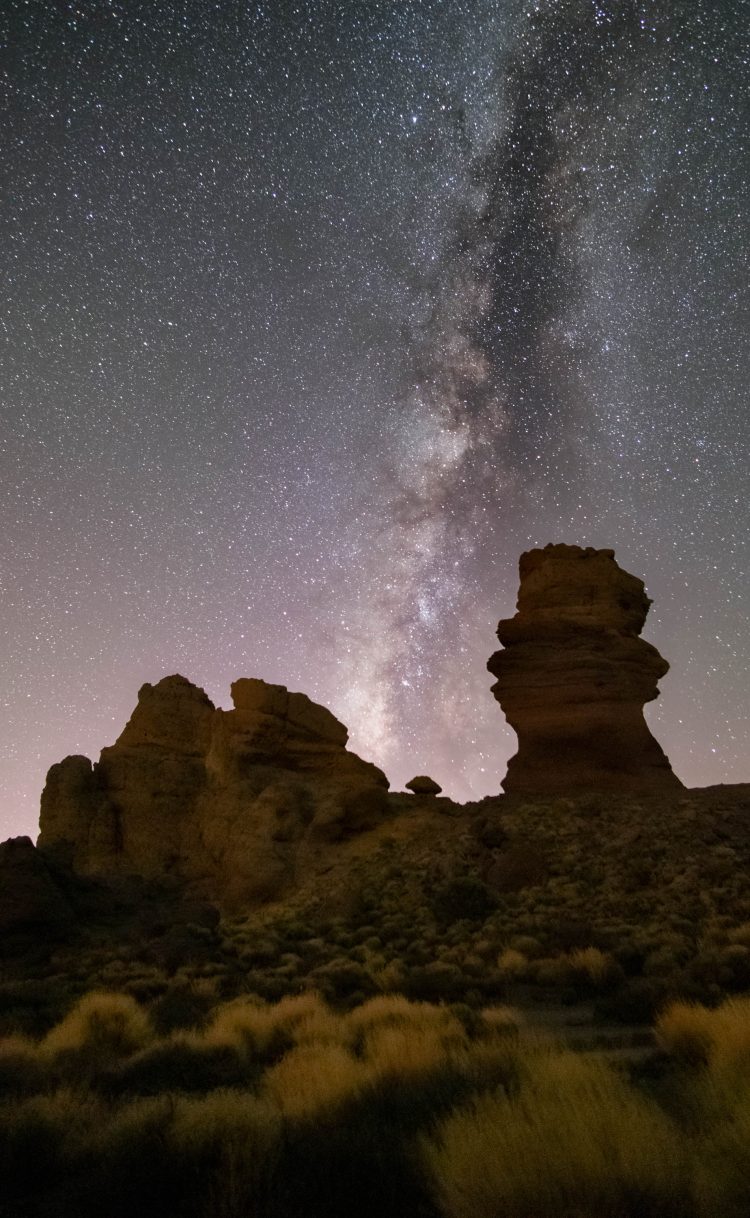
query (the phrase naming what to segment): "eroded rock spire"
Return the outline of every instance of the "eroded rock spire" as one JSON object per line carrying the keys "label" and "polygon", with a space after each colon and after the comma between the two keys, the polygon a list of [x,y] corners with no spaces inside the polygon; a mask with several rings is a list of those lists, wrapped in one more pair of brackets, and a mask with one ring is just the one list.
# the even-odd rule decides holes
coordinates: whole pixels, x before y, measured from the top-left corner
{"label": "eroded rock spire", "polygon": [[559,794],[584,790],[657,792],[681,788],[667,757],[645,723],[642,706],[658,696],[657,683],[669,667],[656,648],[639,637],[650,603],[641,580],[619,568],[612,551],[565,545],[550,545],[524,553],[520,560],[520,585],[516,616],[500,621],[497,634],[504,647],[488,660],[488,669],[498,679],[491,689],[519,738],[518,752],[510,761],[503,787],[508,794]]}

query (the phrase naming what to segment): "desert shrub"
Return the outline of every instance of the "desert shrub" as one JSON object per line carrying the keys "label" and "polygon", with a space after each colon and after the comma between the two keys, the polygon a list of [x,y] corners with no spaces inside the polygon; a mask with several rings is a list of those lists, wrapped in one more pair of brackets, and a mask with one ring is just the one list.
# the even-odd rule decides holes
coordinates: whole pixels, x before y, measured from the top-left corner
{"label": "desert shrub", "polygon": [[288,1031],[296,1044],[317,1043],[343,1043],[348,1037],[345,1019],[326,1005],[317,994],[309,993],[288,998],[278,1005],[277,1010],[281,1026]]}
{"label": "desert shrub", "polygon": [[212,996],[207,989],[195,984],[183,983],[172,986],[152,1004],[149,1010],[149,1015],[157,1035],[164,1036],[178,1029],[195,1028],[203,1025],[213,1004]]}
{"label": "desert shrub", "polygon": [[512,981],[521,980],[527,975],[529,962],[525,954],[514,948],[507,948],[498,955],[497,966],[501,978]]}
{"label": "desert shrub", "polygon": [[689,1065],[705,1065],[708,1061],[715,1034],[713,1013],[698,1003],[677,1002],[669,1006],[658,1018],[655,1025],[655,1033],[659,1044],[674,1057]]}
{"label": "desert shrub", "polygon": [[[296,1218],[301,1214],[333,1218],[349,1218],[354,1211],[362,1218],[408,1218],[432,1216],[434,1212],[425,1193],[421,1170],[412,1149],[415,1134],[468,1096],[480,1085],[502,1085],[508,1077],[508,1058],[488,1044],[478,1043],[469,1049],[461,1021],[444,1009],[409,1003],[399,996],[379,997],[347,1015],[351,1035],[362,1041],[360,1060],[347,1056],[340,1065],[340,1084],[334,1096],[329,1093],[331,1076],[339,1072],[338,1062],[331,1071],[325,1068],[313,1094],[318,1106],[290,1118],[285,1154],[278,1175],[285,1182],[272,1211],[281,1218]],[[441,1040],[441,1028],[448,1039],[448,1045]],[[294,1088],[293,1073],[286,1081]]]}
{"label": "desert shrub", "polygon": [[349,1005],[375,992],[377,987],[369,971],[360,962],[342,957],[337,958],[315,969],[311,975],[316,987],[328,1001],[342,1005]]}
{"label": "desert shrub", "polygon": [[67,1015],[41,1041],[39,1053],[54,1062],[55,1067],[63,1076],[78,1079],[92,1076],[144,1046],[154,1035],[145,1012],[129,994],[94,991],[83,996]]}
{"label": "desert shrub", "polygon": [[750,1086],[750,998],[730,998],[713,1010],[696,1003],[677,1002],[665,1009],[656,1022],[655,1029],[657,1040],[674,1058],[693,1066],[707,1066],[715,1082],[722,1087],[730,1079],[734,1085]]}
{"label": "desert shrub", "polygon": [[467,987],[466,979],[462,970],[457,964],[443,960],[433,962],[427,965],[408,969],[404,976],[401,988],[406,996],[416,1000],[428,1002],[454,1002],[464,997]]}
{"label": "desert shrub", "polygon": [[568,954],[563,954],[555,957],[545,957],[529,963],[529,976],[540,986],[557,988],[571,985],[576,978]]}
{"label": "desert shrub", "polygon": [[543,954],[543,950],[542,945],[538,939],[533,936],[524,934],[513,936],[508,947],[529,959],[537,958]]}
{"label": "desert shrub", "polygon": [[717,1121],[707,1129],[704,1135],[695,1140],[694,1186],[700,1218],[746,1218],[750,1210],[750,1176],[748,1172],[748,1146],[750,1142],[750,1096],[745,1089]]}
{"label": "desert shrub", "polygon": [[623,977],[623,971],[612,956],[593,946],[574,950],[570,953],[569,960],[574,981],[577,985],[597,991],[616,985]]}
{"label": "desert shrub", "polygon": [[693,1211],[687,1191],[686,1160],[680,1136],[660,1110],[639,1096],[605,1065],[559,1052],[530,1054],[518,1094],[486,1094],[446,1118],[433,1134],[421,1140],[424,1163],[442,1212],[449,1218],[562,1218],[595,1215],[599,1218],[684,1218]]}
{"label": "desert shrub", "polygon": [[164,1218],[165,1214],[189,1214],[187,1203],[195,1189],[194,1181],[187,1176],[185,1159],[169,1150],[168,1134],[175,1107],[174,1097],[167,1095],[133,1100],[113,1111],[108,1121],[104,1122],[91,1142],[86,1191],[88,1207],[84,1212],[93,1216],[106,1214],[108,1218],[131,1218],[135,1212],[142,1218]]}
{"label": "desert shrub", "polygon": [[549,867],[545,853],[536,843],[524,841],[509,844],[492,861],[486,872],[486,878],[496,891],[509,894],[521,892],[525,889],[543,884],[547,878]]}
{"label": "desert shrub", "polygon": [[447,924],[460,920],[480,920],[488,916],[497,906],[498,898],[491,888],[476,876],[456,876],[435,889],[431,902],[434,915],[440,921]]}
{"label": "desert shrub", "polygon": [[198,1191],[205,1194],[203,1213],[214,1218],[244,1218],[264,1205],[280,1151],[281,1121],[279,1114],[266,1103],[247,1093],[218,1090],[200,1099],[181,1098],[175,1104],[171,1126],[168,1131],[168,1143],[184,1162],[187,1176]]}
{"label": "desert shrub", "polygon": [[111,1095],[124,1095],[155,1096],[165,1092],[191,1092],[206,1093],[216,1088],[248,1085],[259,1077],[262,1068],[258,1064],[253,1070],[232,1045],[206,1043],[196,1034],[177,1034],[145,1048],[99,1078],[97,1085]]}
{"label": "desert shrub", "polygon": [[480,1013],[480,1017],[482,1028],[486,1035],[506,1039],[517,1039],[521,1020],[520,1013],[511,1007],[501,1006],[485,1007]]}
{"label": "desert shrub", "polygon": [[627,980],[596,1002],[597,1013],[600,1018],[623,1023],[650,1023],[657,1013],[674,994],[662,979],[634,977]]}
{"label": "desert shrub", "polygon": [[227,1003],[217,1009],[202,1035],[204,1043],[216,1047],[227,1047],[235,1050],[243,1061],[265,1062],[275,1059],[292,1043],[288,1029],[280,1025],[272,1007],[256,998],[244,997]]}
{"label": "desert shrub", "polygon": [[356,1058],[342,1045],[330,1044],[303,1044],[290,1049],[280,1061],[266,1072],[263,1081],[263,1093],[286,1116],[294,1120],[313,1119],[330,1112],[365,1089],[370,1081],[370,1071],[364,1063]]}

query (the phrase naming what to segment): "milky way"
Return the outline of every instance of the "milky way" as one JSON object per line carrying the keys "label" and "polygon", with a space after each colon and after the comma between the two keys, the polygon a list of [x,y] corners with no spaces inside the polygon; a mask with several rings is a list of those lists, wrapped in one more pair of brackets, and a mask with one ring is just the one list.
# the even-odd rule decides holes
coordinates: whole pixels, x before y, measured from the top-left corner
{"label": "milky way", "polygon": [[748,12],[745,3],[554,3],[412,2],[28,4],[10,0],[3,19],[10,58],[3,239],[7,290],[2,381],[3,830],[33,833],[46,767],[71,751],[94,755],[119,732],[142,682],[179,670],[225,706],[235,676],[258,675],[323,700],[348,724],[356,750],[385,766],[394,785],[427,771],[459,798],[497,791],[514,739],[491,697],[486,666],[498,617],[513,613],[519,551],[554,540],[615,547],[620,564],[645,578],[654,605],[645,632],[673,665],[649,718],[680,776],[690,785],[749,779],[748,762],[748,309]]}

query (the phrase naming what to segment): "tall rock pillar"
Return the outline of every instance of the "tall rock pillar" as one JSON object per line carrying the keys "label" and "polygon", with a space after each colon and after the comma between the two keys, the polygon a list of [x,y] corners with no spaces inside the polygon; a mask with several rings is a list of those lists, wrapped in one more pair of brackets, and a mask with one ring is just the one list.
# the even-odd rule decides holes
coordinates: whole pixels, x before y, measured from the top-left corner
{"label": "tall rock pillar", "polygon": [[550,545],[520,556],[520,588],[515,617],[499,621],[497,636],[504,647],[490,658],[488,668],[497,679],[492,691],[518,736],[519,750],[510,762],[503,788],[507,794],[552,795],[588,790],[652,793],[679,790],[682,785],[644,720],[643,705],[658,696],[657,682],[669,667],[656,648],[639,637],[650,605],[642,581],[618,567],[612,551],[565,545]]}

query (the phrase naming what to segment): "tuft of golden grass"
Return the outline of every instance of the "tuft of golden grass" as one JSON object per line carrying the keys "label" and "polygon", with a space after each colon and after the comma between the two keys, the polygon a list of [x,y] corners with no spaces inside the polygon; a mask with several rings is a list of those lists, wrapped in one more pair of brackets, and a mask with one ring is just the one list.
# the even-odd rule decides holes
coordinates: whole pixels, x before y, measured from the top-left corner
{"label": "tuft of golden grass", "polygon": [[188,1163],[199,1169],[208,1186],[208,1212],[214,1218],[244,1218],[255,1209],[254,1202],[268,1184],[280,1154],[282,1122],[279,1112],[266,1101],[242,1091],[220,1089],[200,1098],[180,1097],[175,1102],[167,1139],[169,1145]]}
{"label": "tuft of golden grass", "polygon": [[488,1035],[493,1037],[510,1038],[517,1038],[522,1022],[522,1016],[517,1010],[506,1006],[493,1006],[483,1009],[480,1013],[483,1027]]}
{"label": "tuft of golden grass", "polygon": [[247,1060],[266,1054],[272,1046],[276,1033],[276,1021],[273,1008],[261,1000],[253,997],[245,997],[225,1004],[218,1008],[209,1024],[202,1033],[202,1039],[205,1044],[215,1047],[229,1047],[234,1049]]}
{"label": "tuft of golden grass", "polygon": [[658,1018],[655,1025],[657,1039],[664,1049],[677,1059],[692,1066],[707,1066],[715,1084],[722,1085],[733,1077],[750,1078],[750,997],[730,998],[713,1011],[697,1003],[678,1002],[671,1004]]}
{"label": "tuft of golden grass", "polygon": [[328,1043],[301,1044],[288,1051],[280,1061],[265,1072],[263,1083],[263,1093],[285,1117],[293,1119],[310,1119],[323,1112],[329,1112],[341,1104],[361,1094],[371,1082],[371,1072],[366,1064],[352,1055],[344,1046]]}
{"label": "tuft of golden grass", "polygon": [[569,954],[570,965],[574,972],[583,975],[595,986],[602,986],[617,973],[617,966],[612,956],[593,946],[588,947],[574,950]]}
{"label": "tuft of golden grass", "polygon": [[145,1012],[130,994],[104,991],[92,991],[81,998],[67,1015],[41,1040],[40,1053],[54,1057],[63,1053],[84,1050],[115,1056],[125,1056],[142,1047],[153,1037],[153,1031]]}
{"label": "tuft of golden grass", "polygon": [[648,1201],[650,1213],[660,1204],[666,1216],[690,1211],[678,1209],[686,1195],[688,1174],[682,1138],[665,1116],[602,1063],[557,1050],[537,1050],[526,1059],[526,1076],[517,1097],[495,1092],[486,1094],[444,1120],[433,1135],[421,1139],[421,1153],[434,1192],[446,1218],[525,1218],[552,1215],[595,1215],[600,1218],[631,1213],[623,1207],[623,1198],[629,1195]]}
{"label": "tuft of golden grass", "polygon": [[501,976],[510,980],[522,980],[528,972],[528,959],[524,953],[514,948],[507,948],[498,955],[497,962],[497,967]]}

